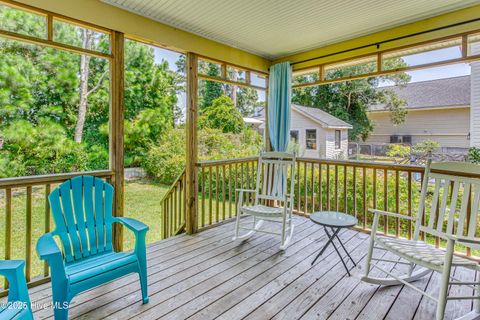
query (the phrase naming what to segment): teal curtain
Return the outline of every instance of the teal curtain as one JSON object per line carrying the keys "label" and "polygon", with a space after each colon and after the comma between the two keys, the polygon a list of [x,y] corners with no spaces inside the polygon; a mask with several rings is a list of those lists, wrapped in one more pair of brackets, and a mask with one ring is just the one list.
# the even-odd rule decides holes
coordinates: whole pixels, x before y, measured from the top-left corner
{"label": "teal curtain", "polygon": [[274,65],[270,67],[268,105],[268,127],[270,140],[273,150],[282,152],[287,150],[289,141],[291,98],[291,94],[292,68],[289,62],[282,62]]}

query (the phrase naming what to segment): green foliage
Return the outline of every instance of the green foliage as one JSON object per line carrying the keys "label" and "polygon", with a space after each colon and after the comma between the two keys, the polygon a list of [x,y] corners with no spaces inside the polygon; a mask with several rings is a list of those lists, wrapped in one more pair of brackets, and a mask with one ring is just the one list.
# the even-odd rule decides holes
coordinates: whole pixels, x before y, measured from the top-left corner
{"label": "green foliage", "polygon": [[425,140],[416,144],[412,147],[412,151],[416,153],[427,153],[432,152],[439,148],[440,146],[441,145],[437,142],[432,140],[427,140],[429,139]]}
{"label": "green foliage", "polygon": [[480,148],[476,147],[470,147],[468,151],[468,160],[473,163],[478,164],[480,164]]}
{"label": "green foliage", "polygon": [[[395,84],[400,85],[407,83],[410,79],[410,75],[403,73],[379,77],[362,79],[297,89],[294,89],[292,93],[292,101],[297,104],[319,108],[351,124],[354,128],[349,131],[349,139],[354,140],[362,139],[366,140],[373,129],[373,125],[367,116],[368,106],[384,103],[390,105],[392,110],[400,113],[404,111],[401,109],[402,101],[391,92],[387,90],[377,90],[379,83],[384,80],[389,80],[395,82]],[[371,64],[362,64],[352,67],[336,69],[328,74],[329,78],[341,78],[357,74],[364,74],[371,71]],[[308,75],[296,77],[295,83],[306,83],[318,80],[318,75]],[[398,59],[392,59],[388,62],[396,67],[405,66],[404,60]],[[401,120],[401,115],[394,117],[397,122]]]}
{"label": "green foliage", "polygon": [[[200,105],[201,109],[206,108],[212,105],[213,101],[218,98],[223,94],[222,84],[218,82],[214,81],[206,81],[203,90],[201,90],[201,101]],[[212,63],[208,63],[207,75],[212,76],[220,76],[220,70],[217,64]]]}
{"label": "green foliage", "polygon": [[386,153],[387,156],[390,157],[398,157],[405,158],[409,156],[411,152],[411,147],[409,146],[398,144],[390,144]]}
{"label": "green foliage", "polygon": [[33,174],[40,174],[55,173],[79,171],[86,170],[88,161],[86,151],[83,144],[77,144],[67,136],[66,130],[59,124],[45,118],[40,118],[38,124],[33,124],[25,120],[18,120],[14,121],[6,128],[1,131],[4,141],[2,152],[0,155],[0,163],[7,163],[7,167],[1,167],[0,172],[1,176],[7,176]]}
{"label": "green foliage", "polygon": [[224,133],[241,133],[244,127],[244,124],[242,115],[234,105],[232,100],[226,96],[222,96],[212,101],[212,105],[205,107],[199,119],[199,124],[200,128],[209,128],[220,129]]}
{"label": "green foliage", "polygon": [[390,120],[393,125],[399,125],[405,122],[408,111],[407,109],[403,108],[407,103],[405,99],[399,98],[397,94],[391,90],[387,89],[382,91],[383,95],[379,99],[384,105],[385,103],[386,110],[390,111]]}
{"label": "green foliage", "polygon": [[[254,155],[259,153],[262,147],[262,138],[257,132],[249,128],[238,134],[228,133],[223,133],[220,129],[204,128],[199,131],[199,145],[198,154],[200,160],[216,160],[248,156]],[[148,174],[153,177],[161,183],[170,184],[178,177],[185,167],[185,132],[184,128],[175,128],[168,131],[164,134],[158,143],[151,146],[142,163]]]}

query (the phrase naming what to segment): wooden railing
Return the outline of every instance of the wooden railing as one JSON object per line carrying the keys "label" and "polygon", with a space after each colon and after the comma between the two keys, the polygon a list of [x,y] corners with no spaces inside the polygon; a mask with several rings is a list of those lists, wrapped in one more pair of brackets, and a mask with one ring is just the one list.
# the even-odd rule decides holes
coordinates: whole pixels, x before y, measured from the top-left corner
{"label": "wooden railing", "polygon": [[[113,171],[98,171],[74,173],[0,179],[0,215],[2,222],[0,226],[0,236],[4,237],[4,245],[0,247],[0,254],[5,260],[12,259],[24,259],[26,263],[25,273],[28,284],[33,285],[43,283],[49,280],[49,269],[47,264],[41,262],[36,253],[35,248],[36,240],[43,234],[50,231],[53,225],[48,200],[49,193],[59,184],[66,180],[76,176],[86,174],[103,178],[110,182],[113,176]],[[3,287],[7,289],[6,281]],[[4,290],[0,295],[5,295]]]}
{"label": "wooden railing", "polygon": [[186,179],[185,171],[184,169],[166,193],[160,202],[161,210],[162,239],[177,235],[183,232],[185,228],[186,188],[185,189]]}

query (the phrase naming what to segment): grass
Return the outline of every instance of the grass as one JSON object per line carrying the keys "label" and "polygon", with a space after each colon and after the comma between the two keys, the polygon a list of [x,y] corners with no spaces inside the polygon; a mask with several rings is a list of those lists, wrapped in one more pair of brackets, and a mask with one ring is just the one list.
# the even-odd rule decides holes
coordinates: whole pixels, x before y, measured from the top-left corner
{"label": "grass", "polygon": [[[167,186],[161,185],[147,180],[139,181],[126,182],[125,189],[125,216],[135,218],[145,223],[151,228],[147,235],[147,242],[150,243],[161,239],[161,225],[160,200],[168,189]],[[17,189],[13,189],[12,206],[12,252],[11,259],[25,259],[26,255],[26,192],[24,187]],[[45,233],[45,189],[42,187],[34,187],[32,191],[32,239],[31,243],[32,253],[32,278],[43,274],[43,263],[36,254],[35,246],[38,238]],[[6,232],[5,223],[5,192],[0,192],[0,258],[5,258],[5,236]],[[128,230],[124,230],[124,243],[126,249],[133,249],[135,241],[133,234]],[[51,229],[54,229],[54,224],[51,220]]]}

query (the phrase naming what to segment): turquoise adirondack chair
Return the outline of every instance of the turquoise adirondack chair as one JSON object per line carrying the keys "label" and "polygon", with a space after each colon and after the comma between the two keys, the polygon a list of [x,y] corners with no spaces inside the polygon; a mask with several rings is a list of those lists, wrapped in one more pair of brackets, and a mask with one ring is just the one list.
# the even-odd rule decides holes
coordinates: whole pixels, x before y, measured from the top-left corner
{"label": "turquoise adirondack chair", "polygon": [[33,319],[30,301],[25,277],[23,271],[25,264],[24,260],[2,260],[0,263],[0,274],[6,278],[9,284],[8,305],[0,307],[0,320],[14,319],[23,320],[28,320]]}
{"label": "turquoise adirondack chair", "polygon": [[[76,294],[131,273],[139,273],[143,304],[148,303],[147,284],[146,247],[145,238],[148,226],[134,219],[121,217],[112,217],[114,187],[98,178],[90,176],[79,176],[61,183],[48,197],[56,227],[54,231],[43,235],[37,242],[37,252],[42,259],[47,261],[51,269],[51,275],[55,320],[68,319],[68,304]],[[136,241],[135,250],[131,252],[114,252],[112,244],[112,223],[120,223],[135,233]],[[63,248],[61,252],[54,239],[57,235]]]}

